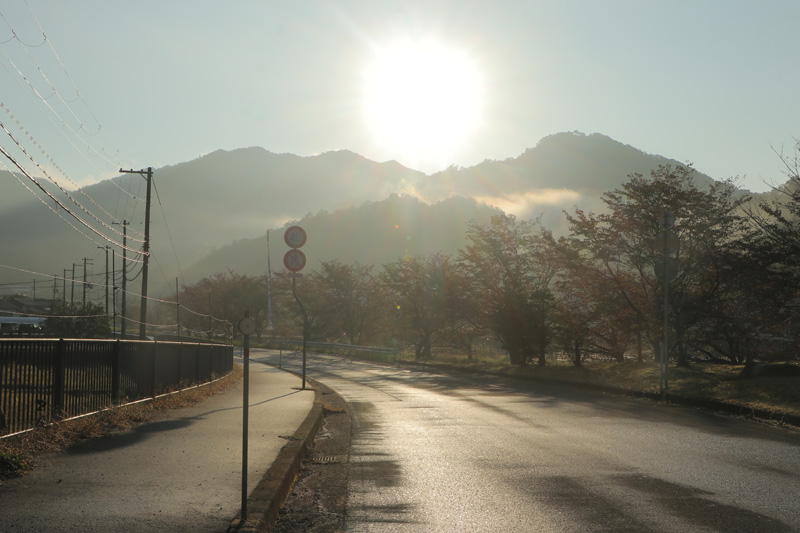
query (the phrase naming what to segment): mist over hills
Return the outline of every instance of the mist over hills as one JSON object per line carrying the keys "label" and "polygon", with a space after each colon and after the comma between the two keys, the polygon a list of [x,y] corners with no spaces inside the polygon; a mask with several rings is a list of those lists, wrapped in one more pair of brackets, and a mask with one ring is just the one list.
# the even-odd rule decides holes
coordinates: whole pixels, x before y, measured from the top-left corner
{"label": "mist over hills", "polygon": [[[601,210],[600,195],[623,184],[631,173],[647,174],[658,165],[682,163],[642,152],[603,135],[572,132],[548,136],[519,156],[501,161],[486,161],[470,168],[451,167],[430,176],[393,162],[378,163],[343,149],[308,157],[274,153],[255,147],[213,152],[188,162],[155,169],[151,232],[151,292],[158,294],[161,286],[174,288],[174,278],[182,274],[182,282],[191,283],[202,277],[228,269],[241,274],[260,274],[266,271],[266,231],[271,228],[272,269],[281,268],[285,247],[281,228],[299,220],[310,236],[304,249],[311,269],[330,259],[379,265],[403,256],[441,251],[449,254],[463,246],[463,233],[469,220],[488,221],[496,207],[524,219],[541,216],[544,224],[557,232],[564,225],[562,209]],[[4,264],[37,272],[58,274],[85,256],[95,258],[92,273],[104,272],[101,249],[69,226],[20,185],[15,177],[4,171],[0,175],[0,244]],[[82,191],[115,216],[131,219],[130,236],[143,231],[145,180],[135,174],[128,174],[87,187]],[[0,268],[0,281],[31,280],[28,274]],[[71,193],[85,205],[92,207],[81,194]],[[697,179],[704,182],[712,179],[698,172]]]}

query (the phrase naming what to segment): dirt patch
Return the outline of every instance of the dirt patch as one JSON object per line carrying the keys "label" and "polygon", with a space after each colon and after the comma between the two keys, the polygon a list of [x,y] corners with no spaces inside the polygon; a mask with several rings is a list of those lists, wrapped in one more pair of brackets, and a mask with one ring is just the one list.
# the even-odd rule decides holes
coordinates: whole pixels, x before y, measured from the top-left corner
{"label": "dirt patch", "polygon": [[300,531],[318,533],[343,531],[347,496],[347,470],[351,436],[351,419],[345,402],[339,395],[326,387],[322,386],[323,423],[305,460],[290,493],[281,510],[273,531],[279,533],[292,533]]}

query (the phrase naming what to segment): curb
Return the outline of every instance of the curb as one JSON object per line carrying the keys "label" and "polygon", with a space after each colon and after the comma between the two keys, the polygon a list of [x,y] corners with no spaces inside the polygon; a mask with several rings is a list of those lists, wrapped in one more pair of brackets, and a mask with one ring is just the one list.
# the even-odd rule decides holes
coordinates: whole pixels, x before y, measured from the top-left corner
{"label": "curb", "polygon": [[227,531],[251,533],[271,531],[278,517],[281,507],[289,494],[305,457],[323,421],[322,393],[319,382],[308,379],[315,392],[315,398],[312,408],[306,418],[281,451],[260,482],[248,497],[247,503],[248,517],[247,521],[242,521],[240,513],[233,519]]}

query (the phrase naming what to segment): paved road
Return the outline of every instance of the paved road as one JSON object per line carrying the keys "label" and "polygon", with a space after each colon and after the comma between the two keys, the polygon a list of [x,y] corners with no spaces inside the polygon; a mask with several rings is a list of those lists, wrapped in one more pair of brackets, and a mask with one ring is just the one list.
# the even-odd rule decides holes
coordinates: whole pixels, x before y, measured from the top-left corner
{"label": "paved road", "polygon": [[[10,480],[0,487],[0,531],[7,532],[150,532],[154,531],[225,532],[241,508],[242,424],[242,383],[195,406],[171,411],[158,419],[121,433],[89,441],[52,456],[26,476]],[[281,450],[308,415],[314,400],[313,391],[299,391],[300,379],[296,376],[262,364],[250,364],[250,380],[248,470],[248,493],[252,492]]]}
{"label": "paved road", "polygon": [[[669,531],[779,532],[800,530],[800,434],[689,409],[657,405],[650,402],[496,378],[478,379],[449,377],[404,369],[377,366],[331,357],[309,355],[308,374],[338,391],[350,405],[354,426],[349,468],[346,526],[347,531],[502,531],[506,532]],[[297,368],[297,358],[283,356],[282,365]],[[277,356],[263,359],[277,365]]]}

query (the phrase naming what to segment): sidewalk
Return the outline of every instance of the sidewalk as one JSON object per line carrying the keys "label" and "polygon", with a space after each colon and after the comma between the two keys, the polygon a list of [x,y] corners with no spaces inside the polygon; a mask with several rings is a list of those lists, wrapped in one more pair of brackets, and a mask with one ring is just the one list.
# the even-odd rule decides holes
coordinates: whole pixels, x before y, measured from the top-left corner
{"label": "sidewalk", "polygon": [[[26,476],[10,480],[0,488],[0,531],[30,532],[51,531],[111,532],[162,531],[223,532],[238,522],[242,491],[242,383],[191,408],[172,411],[163,417],[127,431],[83,443],[46,459]],[[264,484],[256,489],[274,463],[285,463],[287,455],[296,455],[298,446],[293,436],[311,415],[316,392],[310,390],[302,391],[300,377],[250,360],[248,472],[248,525],[257,519],[266,502],[253,500],[254,495],[263,500],[270,498],[272,489]]]}

